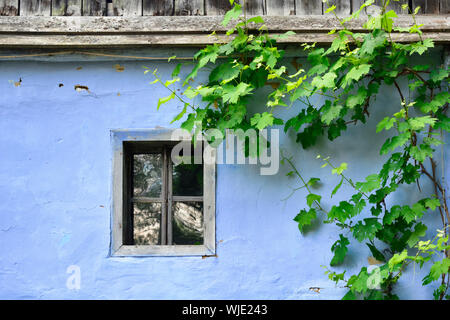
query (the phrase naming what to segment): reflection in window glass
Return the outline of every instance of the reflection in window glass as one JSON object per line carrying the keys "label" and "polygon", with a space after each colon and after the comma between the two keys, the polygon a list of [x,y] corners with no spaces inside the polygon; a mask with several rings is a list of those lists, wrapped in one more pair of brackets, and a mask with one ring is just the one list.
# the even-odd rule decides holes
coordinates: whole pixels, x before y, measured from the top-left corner
{"label": "reflection in window glass", "polygon": [[134,179],[133,184],[134,188],[134,196],[141,197],[160,197],[161,193],[162,185],[162,154],[135,154],[133,160],[133,169]]}
{"label": "reflection in window glass", "polygon": [[134,229],[134,245],[160,245],[161,243],[160,228],[161,230],[161,203],[135,203],[133,210],[134,217],[133,221]]}
{"label": "reflection in window glass", "polygon": [[172,184],[173,192],[172,190],[174,196],[203,196],[203,164],[193,164],[193,161],[192,164],[183,164],[173,165],[173,173]]}
{"label": "reflection in window glass", "polygon": [[173,236],[173,245],[203,245],[203,202],[173,202],[173,216],[172,220]]}

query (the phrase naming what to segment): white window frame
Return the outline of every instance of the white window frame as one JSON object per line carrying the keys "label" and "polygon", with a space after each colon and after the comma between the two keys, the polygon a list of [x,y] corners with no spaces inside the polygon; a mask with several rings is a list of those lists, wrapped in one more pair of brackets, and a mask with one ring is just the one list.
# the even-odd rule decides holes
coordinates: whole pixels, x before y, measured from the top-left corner
{"label": "white window frame", "polygon": [[212,161],[203,162],[203,189],[203,215],[204,245],[124,245],[123,236],[123,223],[125,216],[124,204],[126,200],[126,196],[124,190],[125,173],[126,171],[124,167],[125,160],[124,147],[123,147],[125,141],[168,142],[188,141],[188,137],[174,139],[174,129],[131,129],[129,130],[111,130],[111,137],[113,149],[112,178],[112,214],[110,255],[116,257],[139,256],[204,256],[215,255],[216,250],[215,227],[215,202],[216,168],[216,151],[211,148],[209,149]]}

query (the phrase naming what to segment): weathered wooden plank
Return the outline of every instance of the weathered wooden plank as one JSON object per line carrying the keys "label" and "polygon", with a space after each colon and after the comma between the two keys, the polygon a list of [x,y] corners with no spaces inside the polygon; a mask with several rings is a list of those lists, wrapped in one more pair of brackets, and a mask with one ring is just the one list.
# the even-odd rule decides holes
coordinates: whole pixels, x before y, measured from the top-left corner
{"label": "weathered wooden plank", "polygon": [[106,14],[106,1],[104,0],[83,0],[82,12],[83,16],[105,16]]}
{"label": "weathered wooden plank", "polygon": [[52,0],[52,16],[81,16],[81,12],[82,0]]}
{"label": "weathered wooden plank", "polygon": [[[365,0],[351,0],[351,11],[352,13],[356,12],[360,8],[363,3],[365,3]],[[359,13],[363,15],[366,14],[366,10],[364,9]]]}
{"label": "weathered wooden plank", "polygon": [[[42,34],[52,33],[73,35],[81,33],[86,34],[118,34],[122,33],[147,35],[155,33],[201,34],[209,34],[213,31],[223,33],[228,29],[221,24],[223,18],[219,16],[181,16],[165,17],[161,16],[133,17],[41,17],[23,17],[5,16],[0,19],[0,33],[5,34],[29,33]],[[289,30],[296,32],[320,32],[327,33],[330,29],[341,28],[339,21],[333,17],[312,15],[314,16],[289,16],[285,17],[273,16],[266,16],[264,19],[269,31],[278,32]],[[422,32],[450,32],[450,15],[420,15],[416,17],[418,25],[423,24]],[[346,25],[351,30],[359,32],[367,31],[363,26],[367,19],[361,18],[349,21]],[[411,25],[411,16],[399,16],[396,20],[396,27],[407,27]]]}
{"label": "weathered wooden plank", "polygon": [[316,1],[300,0],[296,0],[296,14],[299,15],[320,15],[323,13],[322,8],[323,6],[322,1]]}
{"label": "weathered wooden plank", "polygon": [[418,7],[420,7],[419,14],[439,14],[440,6],[440,1],[438,0],[412,0],[412,6],[411,10],[413,11]]}
{"label": "weathered wooden plank", "polygon": [[[406,10],[402,9],[402,6],[405,4],[409,4],[409,1],[407,0],[401,0],[397,1],[390,1],[390,2],[387,9],[389,10],[393,10],[397,13],[403,14],[407,14],[409,10],[407,8]],[[382,6],[383,0],[376,0],[375,3],[375,5],[381,8]]]}
{"label": "weathered wooden plank", "polygon": [[172,0],[143,0],[143,15],[146,16],[172,16],[174,13],[174,1]]}
{"label": "weathered wooden plank", "polygon": [[266,1],[266,3],[267,15],[276,16],[283,16],[294,15],[295,13],[295,0],[268,0],[270,1]]}
{"label": "weathered wooden plank", "polygon": [[[249,15],[265,15],[266,13],[266,1],[264,0],[246,0],[244,9],[246,14]],[[272,1],[274,0],[270,0],[268,1]]]}
{"label": "weathered wooden plank", "polygon": [[142,0],[112,0],[112,13],[108,13],[108,15],[121,16],[142,16]]}
{"label": "weathered wooden plank", "polygon": [[0,16],[17,16],[19,12],[18,13],[19,4],[19,0],[0,0]]}
{"label": "weathered wooden plank", "polygon": [[450,0],[440,0],[440,14],[450,14]]}
{"label": "weathered wooden plank", "polygon": [[[224,35],[219,35],[215,37],[203,34],[198,35],[190,34],[160,34],[140,35],[136,34],[106,35],[69,35],[55,34],[33,35],[12,35],[0,34],[0,48],[76,48],[80,50],[91,48],[123,48],[157,46],[165,46],[178,45],[202,47],[208,44],[213,44],[219,41],[227,41],[228,37]],[[330,43],[335,39],[335,35],[331,35],[321,32],[309,32],[305,33],[297,33],[296,35],[281,39],[279,43],[293,44],[304,43]],[[421,36],[425,39],[431,39],[437,43],[450,43],[450,33],[446,32],[427,32]],[[417,34],[401,33],[392,33],[392,40],[400,42],[411,42],[421,40]]]}
{"label": "weathered wooden plank", "polygon": [[51,0],[21,0],[20,3],[20,16],[50,16],[51,14]]}
{"label": "weathered wooden plank", "polygon": [[206,12],[205,14],[210,16],[223,15],[229,10],[231,9],[231,5],[229,1],[219,0],[205,0],[205,6]]}
{"label": "weathered wooden plank", "polygon": [[180,16],[193,16],[204,15],[204,0],[175,0],[175,15]]}
{"label": "weathered wooden plank", "polygon": [[[331,0],[330,3],[330,4],[334,4],[336,7],[335,11],[337,15],[342,16],[348,16],[351,12],[351,7],[350,0]],[[325,4],[323,10],[325,12],[327,8],[327,7]]]}

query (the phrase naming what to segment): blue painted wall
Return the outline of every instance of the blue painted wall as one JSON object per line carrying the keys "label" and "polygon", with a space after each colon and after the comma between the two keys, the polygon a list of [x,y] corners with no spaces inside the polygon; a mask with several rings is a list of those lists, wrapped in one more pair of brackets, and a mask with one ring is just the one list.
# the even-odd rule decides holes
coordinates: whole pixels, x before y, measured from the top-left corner
{"label": "blue painted wall", "polygon": [[[339,230],[333,225],[319,225],[302,237],[292,219],[305,204],[305,195],[301,190],[285,201],[296,181],[284,176],[290,169],[281,165],[279,174],[274,176],[259,176],[259,166],[219,165],[217,173],[217,258],[181,257],[118,258],[108,257],[110,240],[111,172],[112,155],[110,130],[131,128],[174,127],[168,123],[181,110],[179,105],[171,103],[156,112],[157,98],[168,95],[162,87],[148,85],[152,78],[144,75],[142,66],[157,67],[162,75],[169,75],[174,65],[164,62],[124,61],[74,56],[0,61],[0,299],[23,299],[83,298],[92,299],[339,299],[346,291],[328,280],[321,265],[327,265],[332,256],[330,246],[338,238]],[[317,191],[322,194],[328,207],[350,195],[351,190],[345,188],[330,201],[328,196],[338,180],[328,169],[320,169],[321,162],[315,159],[318,153],[331,156],[334,163],[349,162],[348,175],[357,180],[379,170],[382,162],[377,153],[387,135],[375,133],[376,121],[395,111],[396,92],[384,88],[372,109],[372,118],[365,128],[351,126],[344,136],[333,142],[324,140],[307,152],[294,142],[294,133],[281,134],[281,147],[294,156],[299,168],[305,175],[323,178],[323,183]],[[411,268],[399,285],[398,292],[402,298],[430,299],[433,288],[422,289],[419,282],[424,274]],[[354,271],[365,265],[370,254],[363,244],[352,243],[346,267]],[[430,186],[423,180],[421,195],[414,186],[403,189],[392,202],[414,202],[427,195]],[[81,290],[69,290],[66,286],[69,265],[78,265],[81,271]],[[173,52],[149,49],[138,54],[152,56],[171,56]],[[437,64],[443,61],[439,50],[423,59]],[[437,215],[430,214],[424,218],[431,230],[438,223]],[[284,113],[283,118],[298,113],[298,105]],[[88,86],[90,91],[74,91],[74,85]],[[262,99],[254,102],[254,111],[263,107]],[[118,63],[126,68],[120,73],[112,66]],[[313,287],[320,287],[320,293],[313,291]],[[187,50],[178,54],[192,54]],[[13,84],[21,79],[20,85]]]}

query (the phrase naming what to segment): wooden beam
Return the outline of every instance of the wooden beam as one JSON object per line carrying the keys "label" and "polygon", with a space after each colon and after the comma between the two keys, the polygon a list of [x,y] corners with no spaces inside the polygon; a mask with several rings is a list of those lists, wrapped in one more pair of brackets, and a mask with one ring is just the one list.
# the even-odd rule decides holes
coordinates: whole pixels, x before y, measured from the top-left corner
{"label": "wooden beam", "polygon": [[[4,35],[0,35],[0,48],[96,48],[121,48],[159,46],[181,46],[200,47],[209,44],[226,41],[227,37],[222,35],[214,37],[207,35],[184,35],[162,34],[153,34],[149,35],[100,35],[96,36],[88,35],[20,35],[14,36]],[[325,33],[303,33],[288,37],[278,42],[286,44],[311,43],[316,42],[320,44],[331,43],[336,36]],[[450,43],[450,33],[440,32],[431,32],[423,35],[423,39],[431,39],[438,43]],[[405,43],[421,40],[416,34],[398,34],[392,34],[392,40]]]}
{"label": "wooden beam", "polygon": [[[228,29],[221,24],[223,17],[219,16],[179,16],[165,17],[161,16],[135,17],[44,17],[33,17],[5,16],[0,19],[0,33],[9,33],[13,34],[30,33],[45,34],[49,33],[70,34],[82,33],[87,34],[116,34],[127,33],[131,34],[154,33],[203,33],[208,34],[213,31],[224,32]],[[297,32],[328,32],[332,29],[341,27],[339,22],[334,17],[322,16],[289,16],[285,17],[267,16],[264,19],[269,30],[274,32],[291,30]],[[418,24],[423,24],[422,32],[437,31],[450,32],[450,16],[440,15],[436,16],[424,15],[415,17]],[[356,31],[365,31],[363,25],[366,20],[361,18],[356,20],[352,20],[347,23],[348,29]],[[413,22],[410,16],[402,15],[395,19],[395,26],[402,27],[412,26]]]}
{"label": "wooden beam", "polygon": [[19,0],[0,0],[0,16],[17,16],[19,12]]}
{"label": "wooden beam", "polygon": [[[182,16],[164,17],[158,16],[130,17],[33,17],[7,16],[0,19],[0,46],[7,47],[27,46],[58,47],[103,47],[126,47],[152,45],[202,45],[225,40],[225,28],[221,25],[222,17],[216,16]],[[334,35],[327,35],[328,31],[335,28],[340,28],[339,22],[326,16],[310,16],[306,17],[294,16],[281,17],[273,16],[264,16],[269,32],[276,34],[291,30],[298,34],[284,41],[288,43],[297,42],[329,42],[334,39]],[[438,42],[448,42],[450,34],[450,16],[417,16],[417,24],[423,24],[422,30],[425,38],[429,37]],[[367,31],[363,28],[364,19],[348,22],[348,28],[354,31],[361,32]],[[411,16],[400,16],[396,21],[396,26],[405,27],[412,25]],[[393,34],[402,41],[413,41],[415,35],[405,34]],[[218,35],[217,39],[208,35],[215,30]]]}

